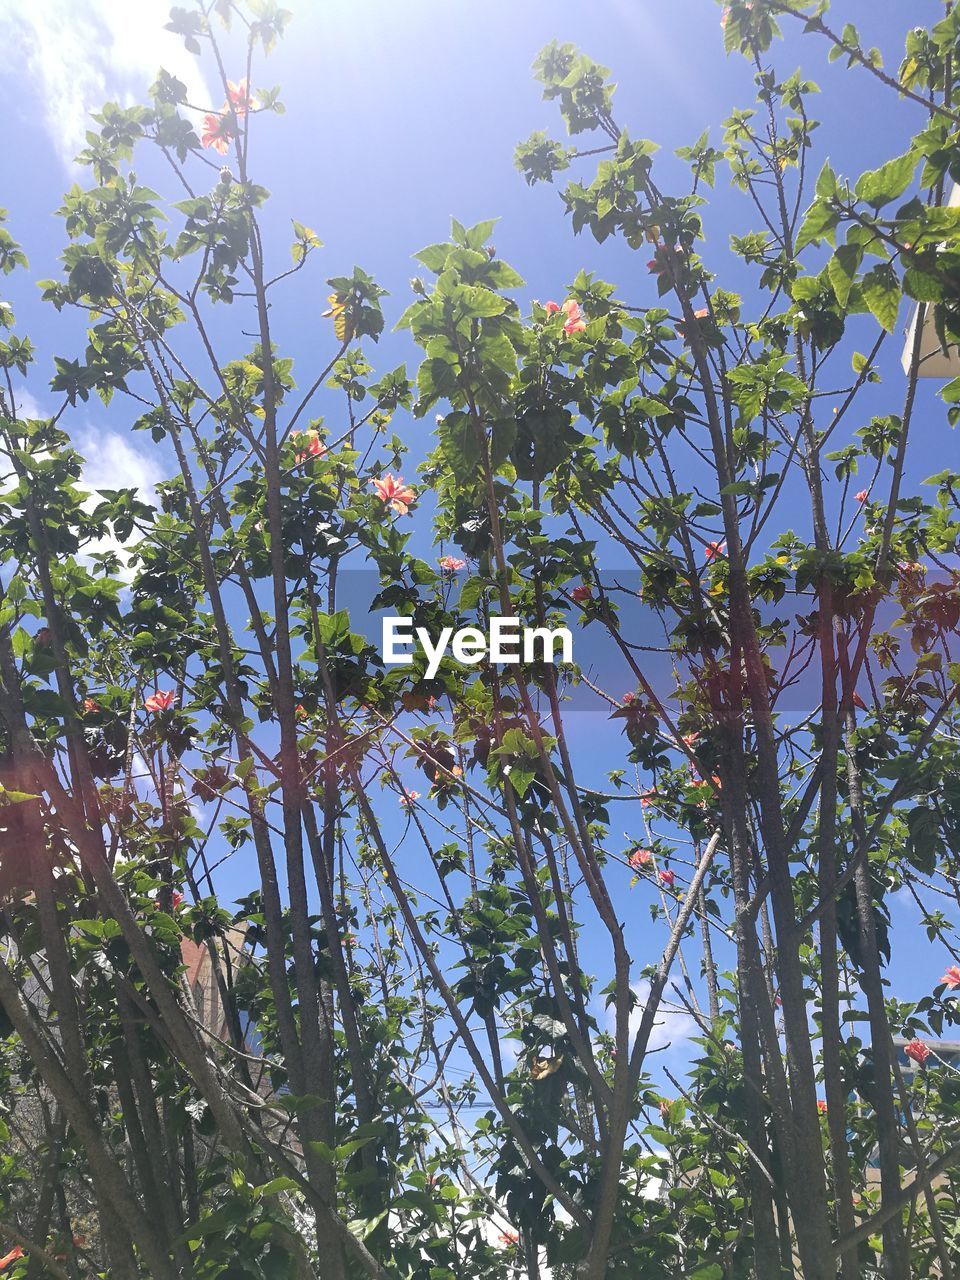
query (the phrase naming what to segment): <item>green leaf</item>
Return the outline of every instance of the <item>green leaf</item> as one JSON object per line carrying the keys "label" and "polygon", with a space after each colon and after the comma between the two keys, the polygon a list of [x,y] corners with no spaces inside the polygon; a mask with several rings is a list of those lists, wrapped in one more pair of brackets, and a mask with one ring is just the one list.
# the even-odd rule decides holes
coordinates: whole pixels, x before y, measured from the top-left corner
{"label": "green leaf", "polygon": [[920,157],[914,152],[908,152],[888,162],[878,169],[863,174],[856,184],[855,190],[858,197],[877,208],[903,195],[911,183]]}
{"label": "green leaf", "polygon": [[839,247],[828,264],[828,275],[838,302],[843,307],[847,306],[851,289],[863,257],[863,250],[859,245],[846,244]]}
{"label": "green leaf", "polygon": [[818,198],[808,209],[795,241],[795,251],[799,252],[810,243],[820,243],[824,238],[833,244],[833,234],[841,216],[824,200]]}
{"label": "green leaf", "polygon": [[257,1186],[254,1190],[254,1195],[257,1200],[267,1198],[285,1191],[295,1191],[299,1188],[297,1182],[288,1177],[277,1177],[264,1184]]}
{"label": "green leaf", "polygon": [[893,333],[896,327],[901,297],[901,288],[895,272],[890,264],[886,263],[877,266],[864,276],[862,283],[863,297],[870,311],[887,332]]}

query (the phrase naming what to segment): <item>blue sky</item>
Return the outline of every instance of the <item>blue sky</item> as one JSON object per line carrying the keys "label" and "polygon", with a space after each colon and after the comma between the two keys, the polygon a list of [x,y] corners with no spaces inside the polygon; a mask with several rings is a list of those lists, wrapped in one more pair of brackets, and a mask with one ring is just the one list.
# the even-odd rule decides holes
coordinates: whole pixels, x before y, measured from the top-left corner
{"label": "blue sky", "polygon": [[[580,0],[490,0],[482,6],[444,0],[287,0],[295,16],[286,38],[253,78],[255,86],[281,85],[286,116],[258,118],[252,170],[275,195],[265,218],[266,240],[284,266],[291,216],[313,227],[326,244],[313,276],[297,284],[289,306],[277,313],[276,336],[304,377],[331,350],[323,278],[362,265],[387,288],[388,330],[375,357],[382,370],[416,358],[406,337],[388,331],[408,301],[414,251],[446,235],[451,213],[466,223],[497,215],[496,249],[526,277],[522,300],[563,296],[566,285],[583,266],[616,283],[631,303],[650,303],[655,293],[642,255],[572,235],[555,189],[526,187],[513,165],[513,146],[537,127],[562,137],[558,113],[541,99],[529,67],[538,50],[551,39],[571,40],[611,69],[619,83],[614,112],[634,136],[651,137],[664,148],[657,163],[661,186],[685,180],[672,149],[693,142],[707,126],[719,144],[719,123],[732,107],[752,102],[751,75],[744,61],[723,54],[718,7],[710,0]],[[27,250],[32,272],[11,283],[19,331],[31,333],[41,352],[40,370],[29,391],[42,408],[51,354],[76,355],[84,343],[77,325],[42,306],[31,280],[55,274],[64,234],[54,211],[66,186],[84,176],[70,162],[83,140],[84,114],[105,99],[139,101],[161,63],[190,85],[191,99],[216,107],[222,95],[206,93],[203,72],[163,28],[167,5],[159,0],[0,0],[0,106],[6,121],[1,202],[11,209],[10,228]],[[825,44],[794,36],[774,54],[784,74],[799,66],[826,91],[812,106],[821,120],[816,165],[829,156],[836,170],[856,174],[900,152],[921,121],[917,109],[878,89],[864,73],[827,65]],[[107,411],[92,403],[73,416],[71,429],[91,457],[90,483],[151,485],[167,467],[143,436],[129,437],[133,408],[118,399]],[[832,16],[860,23],[866,43],[879,45],[889,67],[898,65],[906,20],[937,19],[943,8],[933,0],[871,0],[870,6],[839,0]],[[756,223],[743,198],[725,188],[720,174],[704,256],[717,271],[730,270],[727,237]],[[916,997],[935,981],[928,959],[914,952],[896,963],[897,994]],[[875,411],[897,411],[900,401],[899,342],[890,342]],[[422,456],[428,422],[397,423]],[[897,903],[900,930],[914,928],[913,907]],[[593,763],[602,771],[621,763],[613,751]],[[922,406],[933,414],[935,387],[923,387]],[[145,167],[140,176],[158,185],[165,179]]]}

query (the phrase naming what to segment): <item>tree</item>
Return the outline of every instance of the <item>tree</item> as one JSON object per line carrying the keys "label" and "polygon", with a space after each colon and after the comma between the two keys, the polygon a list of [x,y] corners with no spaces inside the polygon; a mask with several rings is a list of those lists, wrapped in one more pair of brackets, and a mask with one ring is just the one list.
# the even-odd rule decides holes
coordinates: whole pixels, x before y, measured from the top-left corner
{"label": "tree", "polygon": [[[960,342],[960,215],[945,202],[960,159],[953,74],[960,17],[910,31],[898,75],[815,0],[743,0],[723,10],[726,46],[753,66],[757,101],[681,152],[693,177],[682,195],[661,189],[651,141],[635,140],[616,117],[609,73],[570,45],[548,45],[535,73],[582,149],[535,133],[516,157],[529,182],[595,166],[561,193],[573,226],[651,256],[622,290],[583,271],[564,300],[521,309],[522,277],[489,245],[494,223],[461,226],[417,255],[426,274],[397,323],[421,350],[417,372],[373,372],[384,290],[362,269],[328,279],[326,352],[316,369],[296,370],[273,338],[278,309],[315,295],[316,232],[294,220],[291,266],[263,241],[255,162],[258,115],[281,109],[278,91],[253,88],[289,16],[272,2],[175,8],[170,25],[217,70],[225,101],[211,112],[162,74],[146,107],[104,106],[82,157],[91,181],[66,195],[64,272],[43,289],[56,310],[83,313],[86,351],[55,360],[56,414],[32,420],[16,408],[34,356],[4,308],[0,521],[0,884],[6,899],[0,989],[6,1093],[0,1231],[21,1254],[10,1274],[301,1277],[697,1276],[907,1277],[956,1271],[958,1105],[955,1071],[922,1039],[955,1023],[955,964],[917,1005],[896,1000],[887,985],[893,891],[921,903],[934,962],[960,959],[948,903],[957,901],[958,476],[949,467],[913,493],[909,459],[927,447],[917,394],[930,326],[945,347]],[[777,39],[792,23],[915,116],[910,150],[854,180],[822,166],[812,191],[814,83],[779,71]],[[574,618],[581,650],[617,657],[632,689],[542,663],[387,667],[364,626],[369,608],[408,617],[431,634],[505,615],[542,628]],[[121,399],[178,461],[154,508],[132,489],[89,495],[68,429],[73,410],[93,395]],[[703,247],[708,193],[724,168],[756,220],[732,241],[750,289],[719,288]],[[671,1003],[696,1023],[695,1058],[665,1099],[651,1036]],[[186,976],[184,940],[207,949],[222,1021],[200,1008]],[[904,299],[917,308],[903,388],[881,382]],[[434,446],[415,483],[402,479],[412,420],[436,414]],[[603,753],[578,741],[578,698],[607,712]],[[168,198],[137,181],[133,157],[176,184]],[[0,267],[25,270],[21,248],[2,230]],[[648,902],[659,955],[629,921]],[[222,862],[248,891],[227,905]],[[361,567],[377,585],[357,603]]]}

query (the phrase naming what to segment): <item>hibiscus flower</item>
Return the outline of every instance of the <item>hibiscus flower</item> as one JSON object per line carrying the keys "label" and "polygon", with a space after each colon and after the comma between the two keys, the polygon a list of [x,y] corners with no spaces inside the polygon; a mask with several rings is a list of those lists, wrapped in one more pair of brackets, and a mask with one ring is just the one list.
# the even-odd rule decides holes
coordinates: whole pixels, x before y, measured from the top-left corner
{"label": "hibiscus flower", "polygon": [[404,792],[399,801],[401,807],[407,808],[420,798],[420,793],[415,790],[410,790]]}
{"label": "hibiscus flower", "polygon": [[93,714],[99,712],[101,709],[98,703],[93,698],[85,698],[83,701],[83,709],[86,714]]}
{"label": "hibiscus flower", "polygon": [[144,706],[147,711],[151,713],[156,713],[170,709],[176,701],[176,696],[172,690],[168,691],[161,691],[157,690],[154,694],[147,697],[144,702]]}
{"label": "hibiscus flower", "polygon": [[466,561],[451,555],[445,555],[439,561],[439,566],[444,573],[454,574],[466,567]]}
{"label": "hibiscus flower", "polygon": [[17,1245],[0,1258],[0,1271],[4,1270],[13,1262],[24,1256],[24,1251],[21,1246]]}
{"label": "hibiscus flower", "polygon": [[642,848],[638,848],[631,853],[628,859],[629,866],[634,870],[639,872],[649,866],[652,860],[652,852],[648,849]]}
{"label": "hibiscus flower", "polygon": [[586,329],[586,323],[579,305],[574,299],[567,299],[560,309],[565,315],[564,331],[568,336]]}
{"label": "hibiscus flower", "polygon": [[827,1104],[824,1099],[817,1099],[817,1107],[820,1114],[826,1114],[828,1110]]}
{"label": "hibiscus flower", "polygon": [[208,113],[204,115],[202,123],[201,141],[203,148],[211,148],[224,156],[228,151],[233,135],[229,120],[221,113]]}
{"label": "hibiscus flower", "polygon": [[547,301],[545,304],[545,310],[548,317],[550,317],[558,313],[561,309],[559,305],[554,301]]}
{"label": "hibiscus flower", "polygon": [[571,596],[574,602],[578,604],[583,604],[592,597],[592,588],[587,584],[582,584],[572,589]]}
{"label": "hibiscus flower", "polygon": [[239,117],[244,116],[253,107],[253,102],[249,92],[247,79],[245,78],[235,84],[231,81],[227,80],[227,93],[230,109]]}
{"label": "hibiscus flower", "polygon": [[960,986],[960,967],[953,965],[948,968],[940,980],[942,984],[952,990]]}
{"label": "hibiscus flower", "polygon": [[295,462],[300,465],[310,457],[321,457],[325,455],[326,448],[321,441],[318,432],[314,430],[310,430],[304,433],[296,431],[290,433],[291,442],[301,441],[295,454]]}
{"label": "hibiscus flower", "polygon": [[855,500],[860,504],[865,503],[868,497],[868,489],[862,489],[855,494]]}
{"label": "hibiscus flower", "polygon": [[672,887],[675,881],[675,873],[671,870],[661,870],[658,874],[661,882],[665,887],[670,888]]}
{"label": "hibiscus flower", "polygon": [[932,1052],[924,1041],[918,1038],[914,1038],[904,1046],[904,1052],[907,1057],[922,1067]]}
{"label": "hibiscus flower", "polygon": [[714,560],[716,557],[725,553],[726,547],[725,542],[707,542],[705,549],[705,558],[708,563]]}
{"label": "hibiscus flower", "polygon": [[385,477],[371,481],[381,501],[394,509],[398,514],[403,515],[407,514],[410,507],[416,500],[416,492],[412,487],[405,485],[402,476],[393,477],[389,472]]}

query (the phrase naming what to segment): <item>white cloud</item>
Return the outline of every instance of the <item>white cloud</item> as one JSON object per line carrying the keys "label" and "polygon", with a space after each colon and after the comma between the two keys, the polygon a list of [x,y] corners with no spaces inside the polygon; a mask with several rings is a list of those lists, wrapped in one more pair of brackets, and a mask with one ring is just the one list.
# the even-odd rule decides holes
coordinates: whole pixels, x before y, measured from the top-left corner
{"label": "white cloud", "polygon": [[[682,1008],[677,1008],[667,1000],[661,1002],[649,1039],[648,1052],[661,1050],[669,1046],[676,1047],[697,1033],[696,1020]],[[631,985],[636,997],[636,1004],[630,1017],[629,1028],[631,1043],[637,1034],[650,992],[650,982],[645,979]],[[612,1033],[615,1025],[615,1012],[612,1004],[607,1010],[607,1023]]]}
{"label": "white cloud", "polygon": [[24,389],[15,391],[15,406],[18,417],[29,420],[43,419],[46,415],[37,399],[28,391]]}
{"label": "white cloud", "polygon": [[110,430],[96,430],[88,428],[81,432],[74,445],[85,461],[82,484],[92,490],[136,488],[141,499],[152,504],[156,502],[155,486],[164,474],[156,459],[139,452],[120,433]]}
{"label": "white cloud", "polygon": [[[154,459],[138,452],[119,432],[88,429],[83,430],[74,444],[78,451],[86,459],[80,484],[93,492],[84,504],[85,510],[92,511],[100,500],[95,491],[136,487],[138,498],[156,506],[155,484],[163,477],[163,471]],[[84,559],[95,553],[115,552],[126,567],[119,575],[123,579],[130,578],[128,557],[132,543],[122,544],[111,534],[87,545],[84,550]]]}
{"label": "white cloud", "polygon": [[84,145],[89,113],[111,99],[129,106],[140,100],[162,66],[187,86],[189,102],[202,106],[215,105],[195,58],[186,51],[179,37],[163,29],[169,17],[169,0],[28,0],[0,0],[0,60],[7,74],[18,71],[28,80],[54,147],[67,169]]}

